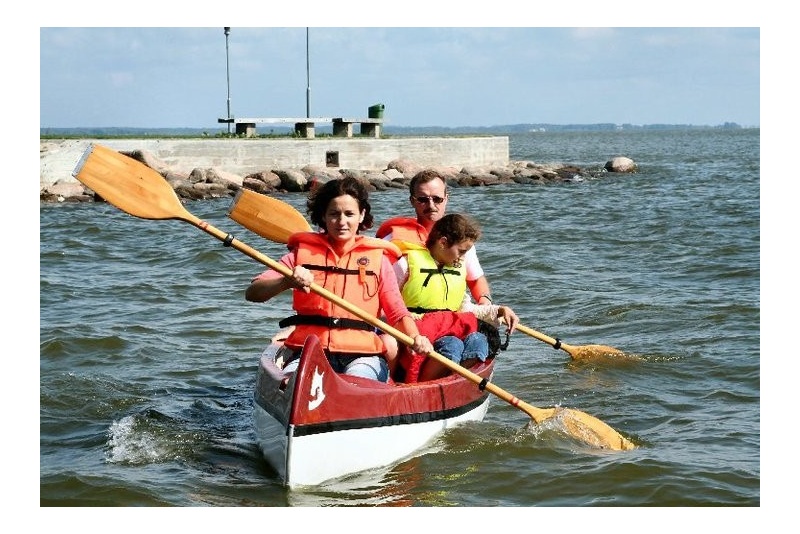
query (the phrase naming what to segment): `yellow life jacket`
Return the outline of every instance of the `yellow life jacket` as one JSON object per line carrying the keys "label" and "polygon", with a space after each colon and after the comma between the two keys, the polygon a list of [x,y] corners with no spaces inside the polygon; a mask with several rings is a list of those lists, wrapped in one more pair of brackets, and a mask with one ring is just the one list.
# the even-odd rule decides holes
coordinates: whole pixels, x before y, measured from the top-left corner
{"label": "yellow life jacket", "polygon": [[[357,236],[355,242],[340,257],[335,253],[324,234],[305,232],[292,234],[287,245],[296,253],[295,264],[304,266],[313,273],[315,283],[365,311],[372,317],[378,317],[380,310],[379,291],[382,259],[385,253],[393,263],[399,258],[400,252],[397,247],[387,241],[365,236]],[[307,336],[313,334],[320,339],[322,347],[334,353],[378,354],[383,352],[383,344],[371,325],[325,298],[313,292],[293,291],[293,307],[298,314],[281,321],[281,326],[292,324],[297,325],[284,343],[291,348],[302,348]]]}
{"label": "yellow life jacket", "polygon": [[466,278],[466,269],[463,264],[459,267],[447,266],[439,267],[426,247],[417,245],[407,246],[404,252],[408,262],[408,277],[401,291],[405,303],[410,311],[418,313],[436,310],[448,310],[457,311],[460,307],[467,289]]}

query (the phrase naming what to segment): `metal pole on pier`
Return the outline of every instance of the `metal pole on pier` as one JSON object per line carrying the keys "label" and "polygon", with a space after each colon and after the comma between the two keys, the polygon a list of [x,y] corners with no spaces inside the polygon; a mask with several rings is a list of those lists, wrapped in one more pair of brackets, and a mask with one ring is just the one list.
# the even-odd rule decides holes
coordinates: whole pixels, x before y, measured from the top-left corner
{"label": "metal pole on pier", "polygon": [[225,40],[226,44],[226,68],[227,90],[227,117],[228,121],[227,126],[229,136],[231,133],[231,108],[230,85],[229,53],[228,38],[230,31],[230,27],[224,27]]}
{"label": "metal pole on pier", "polygon": [[311,92],[310,83],[310,71],[309,48],[309,29],[310,28],[306,27],[306,51],[307,81],[306,100],[306,104],[307,118],[310,118],[310,90]]}

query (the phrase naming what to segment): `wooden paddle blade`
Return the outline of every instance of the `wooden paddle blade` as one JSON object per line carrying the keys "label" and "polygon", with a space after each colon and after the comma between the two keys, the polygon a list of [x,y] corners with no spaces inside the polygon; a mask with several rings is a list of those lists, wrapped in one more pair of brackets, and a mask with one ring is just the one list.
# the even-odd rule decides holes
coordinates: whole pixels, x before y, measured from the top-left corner
{"label": "wooden paddle blade", "polygon": [[311,227],[302,214],[290,205],[277,199],[246,189],[241,189],[237,194],[228,212],[229,217],[251,231],[271,241],[282,243],[287,243],[290,235],[297,232],[311,231]]}
{"label": "wooden paddle blade", "polygon": [[625,353],[613,347],[602,345],[594,345],[574,346],[563,343],[559,340],[537,331],[523,325],[519,325],[515,328],[520,331],[545,343],[555,348],[563,350],[569,354],[574,360],[586,360],[605,357],[607,358],[626,357]]}
{"label": "wooden paddle blade", "polygon": [[601,361],[609,363],[620,362],[632,362],[641,360],[643,358],[630,354],[626,354],[620,350],[604,345],[581,345],[576,347],[570,346],[564,347],[575,362],[586,362],[590,361],[594,362]]}
{"label": "wooden paddle blade", "polygon": [[603,449],[619,451],[631,450],[637,448],[634,444],[611,427],[602,421],[582,411],[568,408],[557,408],[555,414],[568,430],[571,435],[590,445]]}
{"label": "wooden paddle blade", "polygon": [[171,185],[157,171],[138,161],[107,147],[97,144],[91,144],[85,151],[75,168],[73,176],[105,200],[120,209],[136,217],[158,220],[169,219],[185,219],[189,214],[184,208]]}
{"label": "wooden paddle blade", "polygon": [[576,360],[588,360],[605,359],[612,360],[621,358],[626,360],[635,359],[640,359],[635,357],[629,356],[617,349],[609,346],[596,345],[570,346],[564,346],[565,350],[568,351],[571,357]]}
{"label": "wooden paddle blade", "polygon": [[530,415],[533,424],[543,424],[548,423],[555,424],[566,430],[572,437],[594,447],[610,450],[621,451],[635,449],[635,445],[607,424],[597,418],[579,410],[561,407],[549,408],[537,408],[517,399],[512,403]]}

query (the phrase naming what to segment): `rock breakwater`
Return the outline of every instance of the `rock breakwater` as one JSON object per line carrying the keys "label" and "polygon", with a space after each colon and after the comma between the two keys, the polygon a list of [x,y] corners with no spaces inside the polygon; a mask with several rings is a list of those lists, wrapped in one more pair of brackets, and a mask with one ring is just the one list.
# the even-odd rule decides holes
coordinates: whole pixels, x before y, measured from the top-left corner
{"label": "rock breakwater", "polygon": [[[443,176],[451,187],[489,186],[510,183],[533,185],[557,182],[574,182],[598,177],[608,172],[635,172],[636,166],[631,159],[618,157],[606,163],[605,168],[593,170],[583,169],[575,165],[555,163],[540,164],[530,161],[510,161],[508,165],[498,166],[424,166],[408,160],[398,159],[390,161],[382,171],[353,169],[308,165],[299,169],[268,169],[242,176],[214,167],[197,167],[188,172],[175,169],[145,150],[119,151],[141,162],[158,172],[171,186],[181,200],[200,200],[235,196],[238,189],[245,188],[264,194],[279,192],[304,192],[309,190],[313,184],[347,176],[353,176],[368,183],[371,191],[382,191],[394,188],[407,188],[412,177],[418,172],[426,168],[433,168]],[[40,202],[91,202],[104,200],[79,182],[72,180],[59,180],[52,184],[43,184],[40,190]]]}

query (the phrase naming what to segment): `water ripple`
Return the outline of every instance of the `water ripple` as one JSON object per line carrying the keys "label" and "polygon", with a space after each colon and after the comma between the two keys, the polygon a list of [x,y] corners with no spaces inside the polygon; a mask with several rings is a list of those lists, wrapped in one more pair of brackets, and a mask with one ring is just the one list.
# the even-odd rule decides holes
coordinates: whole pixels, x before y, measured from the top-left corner
{"label": "water ripple", "polygon": [[[760,506],[761,415],[759,167],[759,131],[540,133],[511,136],[512,159],[563,160],[597,170],[611,155],[627,154],[640,164],[639,174],[607,175],[577,183],[452,189],[449,210],[476,214],[486,236],[476,244],[496,301],[513,306],[523,324],[573,345],[606,344],[638,358],[625,361],[573,361],[568,354],[517,331],[498,360],[495,384],[536,407],[565,406],[601,419],[640,446],[634,451],[616,455],[584,446],[553,425],[532,425],[527,413],[495,397],[485,420],[446,432],[422,454],[399,464],[310,490],[284,491],[256,448],[252,427],[252,390],[258,356],[280,319],[291,313],[288,297],[265,304],[246,303],[242,295],[249,280],[266,268],[181,221],[144,221],[102,203],[40,206],[40,503],[44,506],[591,506]],[[226,218],[230,198],[187,204],[194,214],[276,259],[286,246],[267,242]],[[376,220],[409,211],[406,191],[392,190],[371,195]],[[279,197],[304,212],[303,194]]]}

